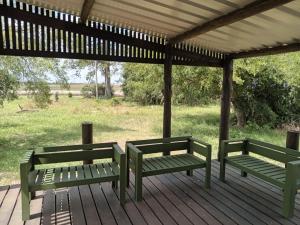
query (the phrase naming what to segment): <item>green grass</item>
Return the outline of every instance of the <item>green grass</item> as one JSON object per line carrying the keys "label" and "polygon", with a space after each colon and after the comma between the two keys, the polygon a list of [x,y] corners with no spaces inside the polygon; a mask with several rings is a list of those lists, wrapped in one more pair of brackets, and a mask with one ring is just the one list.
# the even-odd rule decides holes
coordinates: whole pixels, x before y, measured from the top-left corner
{"label": "green grass", "polygon": [[[96,101],[92,99],[73,98],[61,97],[59,102],[55,102],[47,109],[40,109],[35,112],[28,112],[18,113],[18,103],[27,108],[32,108],[32,103],[25,97],[18,100],[7,103],[0,110],[0,186],[6,184],[18,182],[18,163],[24,152],[28,149],[44,146],[71,144],[79,144],[81,141],[81,122],[86,121],[92,121],[94,125],[94,142],[113,141],[118,141],[122,148],[127,140],[152,138],[161,136],[162,132],[162,106],[140,106],[133,103],[123,102],[117,106],[110,100],[102,100]],[[172,132],[173,136],[186,135],[192,135],[213,145],[213,157],[216,157],[218,143],[219,123],[219,115],[220,109],[218,105],[210,105],[201,107],[173,106],[172,127]],[[267,128],[251,127],[240,129],[231,126],[230,137],[234,138],[250,137],[280,145],[284,145],[285,141],[285,131],[273,130]]]}

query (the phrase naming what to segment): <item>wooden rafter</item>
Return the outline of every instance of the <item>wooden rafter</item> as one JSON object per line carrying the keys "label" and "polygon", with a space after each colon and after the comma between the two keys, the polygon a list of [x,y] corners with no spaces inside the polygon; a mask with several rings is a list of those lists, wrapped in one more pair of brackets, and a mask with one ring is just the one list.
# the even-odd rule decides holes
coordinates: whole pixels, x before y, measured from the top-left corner
{"label": "wooden rafter", "polygon": [[300,42],[298,43],[294,43],[286,45],[277,46],[269,48],[260,49],[256,50],[253,50],[242,52],[231,54],[230,57],[234,59],[251,57],[255,57],[262,56],[278,54],[291,52],[300,51]]}
{"label": "wooden rafter", "polygon": [[225,26],[244,19],[255,15],[271,9],[293,1],[294,0],[257,0],[241,8],[236,10],[225,15],[221,16],[217,18],[195,27],[190,30],[184,32],[170,39],[169,43],[173,44],[189,39],[216,29],[220,27]]}
{"label": "wooden rafter", "polygon": [[91,10],[95,2],[95,0],[84,0],[84,1],[81,11],[80,17],[81,23],[86,23],[87,20]]}

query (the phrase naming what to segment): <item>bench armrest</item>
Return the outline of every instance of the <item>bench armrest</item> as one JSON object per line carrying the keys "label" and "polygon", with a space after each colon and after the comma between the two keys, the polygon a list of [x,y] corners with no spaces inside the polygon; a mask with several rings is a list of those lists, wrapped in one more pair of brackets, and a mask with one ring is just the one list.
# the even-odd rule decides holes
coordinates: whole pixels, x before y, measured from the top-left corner
{"label": "bench armrest", "polygon": [[33,179],[32,178],[30,171],[32,171],[34,168],[34,164],[33,159],[34,155],[34,151],[31,150],[26,152],[25,155],[20,162],[20,174],[21,186],[22,190],[28,190],[29,185],[29,181]]}
{"label": "bench armrest", "polygon": [[125,163],[126,159],[126,155],[124,151],[122,150],[118,144],[113,144],[114,158],[114,159],[121,167],[121,164]]}
{"label": "bench armrest", "polygon": [[34,151],[32,150],[28,151],[27,151],[22,159],[21,158],[20,165],[20,169],[25,170],[28,174],[33,167],[34,165],[33,159],[34,155]]}
{"label": "bench armrest", "polygon": [[248,139],[234,139],[230,140],[222,140],[221,143],[221,147],[220,151],[221,155],[227,155],[227,153],[234,152],[241,152],[245,150],[245,144],[247,140]]}
{"label": "bench armrest", "polygon": [[190,142],[190,147],[193,153],[194,152],[195,152],[207,158],[211,159],[211,149],[212,149],[211,145],[207,143],[202,141],[195,138],[189,138]]}
{"label": "bench armrest", "polygon": [[127,150],[126,154],[127,153],[129,157],[135,159],[139,157],[141,156],[139,155],[144,155],[142,154],[144,153],[131,143],[126,143]]}
{"label": "bench armrest", "polygon": [[296,173],[294,174],[298,177],[296,178],[300,178],[300,160],[295,160],[297,161],[291,161],[287,163],[287,171],[288,173],[292,172],[290,173]]}

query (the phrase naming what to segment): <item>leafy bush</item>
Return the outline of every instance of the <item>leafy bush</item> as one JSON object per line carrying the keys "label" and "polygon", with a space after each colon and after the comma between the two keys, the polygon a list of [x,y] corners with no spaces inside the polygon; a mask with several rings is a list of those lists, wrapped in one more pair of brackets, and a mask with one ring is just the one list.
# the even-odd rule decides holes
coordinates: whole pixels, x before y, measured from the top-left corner
{"label": "leafy bush", "polygon": [[262,65],[254,71],[244,66],[238,67],[236,71],[237,77],[237,81],[233,82],[233,97],[232,101],[234,106],[237,118],[237,122],[239,126],[244,126],[247,122],[255,123],[261,126],[268,125],[274,127],[284,123],[288,123],[295,119],[295,116],[300,115],[299,99],[296,95],[296,87],[289,85],[287,82],[283,81],[284,74],[279,68],[269,65]]}
{"label": "leafy bush", "polygon": [[[84,98],[89,98],[96,97],[96,88],[95,84],[89,84],[84,86],[83,86],[81,90],[81,93]],[[98,95],[100,96],[104,96],[105,94],[105,86],[102,84],[98,84]]]}
{"label": "leafy bush", "polygon": [[28,82],[26,88],[26,89],[28,92],[28,97],[34,98],[33,99],[37,107],[42,108],[47,108],[49,104],[53,103],[52,102],[50,98],[51,97],[51,93],[50,86],[45,81],[39,80],[40,81]]}
{"label": "leafy bush", "polygon": [[[219,70],[210,68],[198,67],[173,66],[173,70],[172,75],[173,79],[172,92],[173,90],[172,100],[174,104],[184,104],[193,105],[207,103],[219,97],[221,82],[221,76],[222,72]],[[151,104],[161,104],[163,101],[163,67],[160,65],[128,64],[123,65],[123,76],[124,80],[123,85],[123,89],[126,99],[137,102],[144,105]]]}
{"label": "leafy bush", "polygon": [[68,92],[68,97],[70,98],[74,97],[73,96],[72,92]]}

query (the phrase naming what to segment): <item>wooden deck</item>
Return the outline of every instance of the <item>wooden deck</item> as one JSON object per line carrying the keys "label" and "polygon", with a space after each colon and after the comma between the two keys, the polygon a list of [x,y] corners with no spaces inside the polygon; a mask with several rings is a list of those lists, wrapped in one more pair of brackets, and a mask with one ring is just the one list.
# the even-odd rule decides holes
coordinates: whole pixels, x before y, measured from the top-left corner
{"label": "wooden deck", "polygon": [[[212,187],[210,191],[204,190],[204,170],[196,170],[193,177],[188,177],[183,173],[177,173],[144,178],[144,190],[143,201],[139,203],[133,202],[133,188],[131,179],[131,185],[127,192],[127,203],[123,209],[119,204],[117,192],[112,189],[110,183],[87,185],[53,191],[39,192],[36,197],[31,203],[31,219],[24,224],[57,224],[63,225],[72,224],[82,225],[87,224],[135,224],[139,225],[148,224],[154,225],[165,224],[177,224],[181,225],[200,224],[291,224],[300,224],[300,195],[297,196],[295,215],[292,219],[286,220],[280,216],[282,199],[282,194],[280,190],[266,183],[251,176],[247,178],[242,178],[239,171],[228,166],[227,173],[227,185],[218,180],[219,163],[214,161],[212,165]],[[18,185],[0,188],[0,225],[13,224],[23,224],[21,220],[20,197],[20,189]]]}

